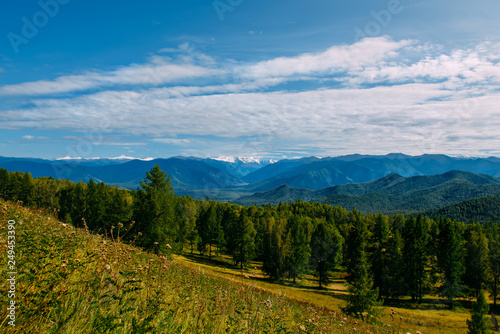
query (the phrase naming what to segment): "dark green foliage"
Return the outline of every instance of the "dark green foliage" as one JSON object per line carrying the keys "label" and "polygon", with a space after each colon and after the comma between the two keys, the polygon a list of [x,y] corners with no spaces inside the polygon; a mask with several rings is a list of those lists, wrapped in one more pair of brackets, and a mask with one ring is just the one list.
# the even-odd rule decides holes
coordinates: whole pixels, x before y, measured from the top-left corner
{"label": "dark green foliage", "polygon": [[379,297],[389,297],[391,294],[391,288],[393,284],[392,279],[392,272],[394,259],[390,251],[394,251],[396,256],[399,253],[396,246],[390,244],[391,239],[393,239],[390,233],[389,218],[379,213],[375,218],[375,223],[372,235],[371,258],[374,286],[379,289]]}
{"label": "dark green foliage", "polygon": [[466,222],[470,221],[472,219],[477,222],[485,223],[489,221],[500,219],[500,195],[496,195],[494,196],[487,196],[465,200],[458,203],[446,206],[438,209],[434,209],[423,212],[423,214],[431,218],[441,217],[445,217],[459,221]]}
{"label": "dark green foliage", "polygon": [[454,305],[454,299],[463,295],[464,289],[461,279],[461,275],[464,273],[463,256],[463,243],[462,232],[459,223],[446,219],[439,220],[439,246],[437,255],[440,269],[443,274],[443,277],[441,283],[441,293],[448,301],[449,308],[452,309]]}
{"label": "dark green foliage", "polygon": [[138,239],[138,244],[149,249],[153,247],[154,242],[158,242],[162,249],[168,243],[172,241],[171,229],[173,225],[174,201],[174,194],[173,189],[170,183],[170,178],[166,173],[162,171],[158,165],[155,165],[151,171],[147,172],[145,180],[141,182],[141,187],[135,194],[133,219],[136,223],[134,227],[136,231],[142,233],[142,237]]}
{"label": "dark green foliage", "polygon": [[378,288],[374,288],[373,278],[370,275],[370,269],[365,251],[361,250],[358,258],[357,258],[352,280],[351,281],[348,288],[349,295],[347,300],[347,304],[343,311],[356,317],[369,318],[373,315],[374,307],[378,305],[377,298],[379,293]]}
{"label": "dark green foliage", "polygon": [[349,281],[355,280],[356,270],[359,258],[367,246],[370,235],[365,219],[359,211],[353,210],[349,214],[348,234],[346,240],[346,253],[344,259],[347,272],[349,275]]}
{"label": "dark green foliage", "polygon": [[342,238],[336,227],[327,225],[325,222],[320,222],[316,226],[311,238],[311,254],[310,261],[311,265],[319,284],[319,288],[322,288],[323,284],[327,284],[330,280],[330,273],[339,263],[341,259],[342,249]]}
{"label": "dark green foliage", "polygon": [[498,232],[498,228],[497,224],[490,223],[486,225],[486,232],[488,237],[489,243],[489,262],[490,268],[491,278],[489,286],[489,290],[494,301],[495,308],[497,304],[497,299],[499,292],[500,270],[500,235]]}
{"label": "dark green foliage", "polygon": [[464,283],[468,286],[473,296],[478,297],[479,292],[485,286],[489,272],[489,258],[488,260],[489,253],[488,240],[485,235],[481,226],[475,224],[467,225],[468,229],[468,237],[465,246],[466,253],[465,260],[465,271],[463,279]]}
{"label": "dark green foliage", "polygon": [[267,230],[264,236],[263,245],[263,263],[262,270],[273,280],[281,280],[285,274],[286,268],[286,260],[289,250],[289,243],[286,237],[286,222],[283,218],[276,221],[275,217],[270,217],[267,221]]}
{"label": "dark green foliage", "polygon": [[[386,214],[422,212],[433,218],[439,213],[433,211],[426,212],[426,210],[432,210],[473,198],[495,195],[500,195],[500,179],[487,175],[480,175],[468,172],[452,171],[442,174],[408,177],[403,177],[396,174],[390,174],[372,181],[353,184],[348,183],[317,190],[298,188],[292,188],[282,183],[276,184],[277,188],[237,199],[239,204],[260,204],[269,203],[274,204],[290,202],[298,198],[309,201],[321,202],[343,207],[348,210],[357,209],[365,214],[382,212]],[[500,218],[500,212],[498,208],[499,201],[497,196],[496,205],[488,203],[489,209],[481,221]],[[479,206],[476,211],[477,216],[482,214]],[[440,215],[449,217],[446,211]]]}
{"label": "dark green foliage", "polygon": [[307,268],[308,261],[311,255],[311,250],[310,243],[311,235],[310,231],[312,224],[311,219],[296,215],[293,215],[289,221],[288,226],[288,231],[290,243],[290,249],[286,261],[287,272],[292,278],[294,283],[296,282],[296,278],[305,272]]}
{"label": "dark green foliage", "polygon": [[468,334],[484,334],[491,333],[488,324],[488,319],[484,317],[487,315],[489,310],[489,306],[485,298],[483,290],[478,293],[477,301],[472,308],[471,315],[471,319],[467,320]]}
{"label": "dark green foliage", "polygon": [[421,303],[424,292],[427,276],[428,255],[429,225],[429,221],[425,218],[419,215],[417,218],[411,217],[406,220],[403,230],[404,247],[403,248],[403,261],[404,265],[403,273],[405,280],[405,287],[407,294],[411,296],[413,301],[417,300]]}
{"label": "dark green foliage", "polygon": [[197,224],[197,228],[199,232],[201,240],[199,244],[199,249],[203,254],[205,251],[208,246],[209,258],[213,257],[212,256],[212,250],[214,246],[220,248],[224,247],[225,244],[224,233],[221,222],[221,215],[217,211],[217,206],[216,202],[212,201],[208,202],[202,207],[198,216]]}
{"label": "dark green foliage", "polygon": [[192,254],[196,244],[198,243],[199,239],[198,232],[196,228],[196,218],[197,210],[195,202],[189,197],[182,197],[177,199],[177,202],[175,207],[176,227],[175,233],[176,237],[176,244],[178,244],[178,249],[182,250],[185,243],[189,243]]}

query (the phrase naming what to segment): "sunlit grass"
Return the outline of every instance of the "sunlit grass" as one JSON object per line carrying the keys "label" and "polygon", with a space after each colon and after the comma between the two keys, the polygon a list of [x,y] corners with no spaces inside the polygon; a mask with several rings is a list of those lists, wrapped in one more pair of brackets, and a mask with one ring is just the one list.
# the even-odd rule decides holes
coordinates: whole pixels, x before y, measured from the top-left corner
{"label": "sunlit grass", "polygon": [[[177,261],[210,274],[226,278],[249,285],[261,288],[278,295],[284,295],[288,298],[302,302],[308,303],[337,312],[344,306],[347,293],[345,274],[341,273],[334,273],[332,281],[325,289],[318,289],[316,280],[310,274],[297,280],[296,285],[289,281],[285,281],[278,284],[267,281],[264,274],[260,269],[262,264],[258,262],[251,262],[244,271],[232,265],[230,258],[226,256],[220,256],[209,261],[205,258],[195,254],[194,256],[187,254],[175,255]],[[469,308],[458,307],[454,310],[448,310],[446,304],[439,298],[435,296],[424,296],[424,302],[420,304],[411,304],[409,300],[403,299],[390,306],[383,306],[378,308],[379,318],[382,328],[379,332],[414,333],[418,332],[425,333],[467,333],[466,319],[470,318]],[[464,300],[470,304],[471,300]],[[394,312],[393,318],[389,315]]]}
{"label": "sunlit grass", "polygon": [[[216,271],[208,265],[194,264],[186,265],[166,256],[159,256],[144,252],[134,246],[116,242],[117,235],[126,233],[128,226],[115,225],[112,240],[63,224],[47,213],[37,212],[0,200],[0,209],[2,268],[6,268],[6,225],[9,218],[17,221],[16,259],[17,263],[16,302],[18,306],[15,329],[8,325],[4,313],[0,327],[1,333],[349,333],[355,330],[360,333],[383,332],[385,328],[379,324],[369,325],[344,316],[334,308],[323,307],[331,297],[317,298],[305,291],[262,281],[262,272],[239,272],[228,269],[226,273]],[[7,305],[7,294],[1,293],[0,305]],[[6,281],[2,280],[1,290],[6,291]],[[311,296],[310,300],[300,296]]]}

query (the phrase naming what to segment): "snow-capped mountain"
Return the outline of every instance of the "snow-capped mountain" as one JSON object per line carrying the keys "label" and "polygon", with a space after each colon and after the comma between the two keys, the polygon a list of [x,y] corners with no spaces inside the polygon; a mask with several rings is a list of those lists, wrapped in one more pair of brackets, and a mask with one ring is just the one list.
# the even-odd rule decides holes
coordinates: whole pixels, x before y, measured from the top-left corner
{"label": "snow-capped mountain", "polygon": [[263,158],[255,157],[225,156],[221,156],[212,159],[214,160],[232,163],[243,163],[247,164],[254,163],[264,166],[265,165],[274,163],[278,161],[278,160]]}

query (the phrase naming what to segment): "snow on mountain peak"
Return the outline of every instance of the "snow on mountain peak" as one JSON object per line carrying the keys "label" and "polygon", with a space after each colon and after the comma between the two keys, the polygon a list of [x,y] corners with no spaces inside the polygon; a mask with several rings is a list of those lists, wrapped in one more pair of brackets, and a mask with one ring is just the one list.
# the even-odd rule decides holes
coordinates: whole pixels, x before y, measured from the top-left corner
{"label": "snow on mountain peak", "polygon": [[213,160],[224,161],[224,162],[235,163],[239,162],[246,163],[250,163],[265,164],[269,163],[269,164],[277,162],[277,160],[270,159],[266,159],[255,157],[247,157],[237,156],[239,157],[233,156],[219,156],[218,158],[214,158]]}

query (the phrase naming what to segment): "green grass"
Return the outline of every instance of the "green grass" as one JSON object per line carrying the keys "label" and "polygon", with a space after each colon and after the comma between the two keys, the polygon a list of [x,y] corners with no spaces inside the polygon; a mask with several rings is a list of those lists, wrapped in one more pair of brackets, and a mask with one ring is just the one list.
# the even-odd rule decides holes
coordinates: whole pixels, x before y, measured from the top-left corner
{"label": "green grass", "polygon": [[[345,300],[347,293],[345,274],[341,273],[334,273],[332,282],[324,289],[317,289],[317,283],[312,276],[308,275],[300,279],[294,284],[290,281],[284,281],[279,284],[270,282],[266,279],[264,273],[260,270],[261,262],[251,262],[246,269],[240,270],[238,266],[233,265],[231,259],[224,255],[210,259],[197,253],[193,254],[187,253],[174,256],[176,261],[209,274],[229,279],[249,286],[258,287],[277,295],[283,295],[300,303],[307,303],[336,312],[346,305]],[[417,333],[415,332],[440,334],[451,333],[467,333],[466,320],[470,318],[469,312],[472,301],[466,299],[457,301],[464,307],[457,307],[453,310],[448,310],[448,306],[437,296],[428,295],[423,298],[422,304],[412,304],[409,299],[394,300],[389,302],[384,306],[378,308],[380,327],[375,327],[374,332],[387,333],[399,332],[404,333]],[[390,316],[393,310],[397,315]]]}
{"label": "green grass", "polygon": [[[321,307],[312,300],[308,302],[295,296],[287,297],[287,287],[277,286],[263,281],[241,282],[233,277],[229,278],[206,269],[200,263],[187,265],[172,259],[167,255],[159,256],[145,252],[136,247],[118,242],[117,237],[126,233],[127,227],[116,227],[109,239],[65,225],[49,214],[32,210],[0,200],[0,215],[1,267],[5,276],[7,265],[7,222],[11,219],[16,220],[16,303],[17,307],[15,328],[9,326],[4,306],[0,326],[1,333],[348,333],[354,331],[361,333],[387,333],[388,326],[366,324],[344,316],[333,308]],[[8,305],[7,293],[1,293],[0,305]],[[0,290],[7,291],[6,280],[2,279]]]}

